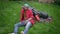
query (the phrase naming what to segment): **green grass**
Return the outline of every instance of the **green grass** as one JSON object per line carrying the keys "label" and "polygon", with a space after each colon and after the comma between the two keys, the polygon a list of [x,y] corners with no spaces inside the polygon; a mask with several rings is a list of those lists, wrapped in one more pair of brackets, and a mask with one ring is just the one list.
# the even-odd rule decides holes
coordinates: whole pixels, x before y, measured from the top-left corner
{"label": "green grass", "polygon": [[[30,5],[37,9],[37,10],[46,12],[51,16],[53,16],[53,22],[49,24],[50,23],[37,23],[30,29],[28,33],[31,34],[60,34],[60,6],[51,4],[46,4],[35,2],[29,2]],[[2,1],[2,3],[0,0],[0,34],[7,34],[11,32],[13,32],[14,28],[14,24],[19,22],[20,20],[20,11],[22,7],[21,7],[23,4],[23,2],[17,3],[13,1],[10,1],[6,2]],[[23,27],[19,29],[19,32],[24,29]]]}

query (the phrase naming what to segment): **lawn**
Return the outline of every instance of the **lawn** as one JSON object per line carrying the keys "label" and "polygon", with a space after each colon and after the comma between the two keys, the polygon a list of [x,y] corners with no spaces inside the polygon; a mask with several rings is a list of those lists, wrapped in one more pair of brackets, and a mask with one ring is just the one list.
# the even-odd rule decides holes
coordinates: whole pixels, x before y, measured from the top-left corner
{"label": "lawn", "polygon": [[[52,4],[46,4],[35,2],[29,2],[29,4],[35,8],[40,11],[46,12],[51,16],[53,17],[53,21],[50,23],[38,23],[38,22],[30,29],[28,33],[31,34],[60,34],[60,6]],[[14,24],[18,23],[20,20],[20,11],[24,2],[20,2],[18,3],[14,1],[9,1],[5,2],[7,1],[3,1],[1,2],[0,0],[0,34],[7,34],[13,32],[14,28]],[[19,28],[19,32],[18,33],[20,33],[20,31],[24,29],[24,27],[20,27],[22,28]]]}

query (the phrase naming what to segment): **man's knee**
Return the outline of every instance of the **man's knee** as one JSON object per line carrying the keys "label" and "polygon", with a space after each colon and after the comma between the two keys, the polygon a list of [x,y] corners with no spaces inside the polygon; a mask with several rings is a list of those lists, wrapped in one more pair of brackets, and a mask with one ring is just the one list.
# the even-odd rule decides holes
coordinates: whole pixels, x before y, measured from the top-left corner
{"label": "man's knee", "polygon": [[27,25],[25,28],[25,31],[28,31],[29,29],[29,27]]}
{"label": "man's knee", "polygon": [[25,30],[29,30],[29,29],[31,26],[32,25],[27,25],[25,28]]}

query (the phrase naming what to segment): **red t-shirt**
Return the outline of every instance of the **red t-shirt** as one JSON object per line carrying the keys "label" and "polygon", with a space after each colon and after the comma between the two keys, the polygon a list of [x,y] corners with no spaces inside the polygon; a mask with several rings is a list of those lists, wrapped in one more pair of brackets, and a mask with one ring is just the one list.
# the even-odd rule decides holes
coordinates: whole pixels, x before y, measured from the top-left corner
{"label": "red t-shirt", "polygon": [[29,21],[33,24],[34,24],[34,18],[32,10],[28,9],[25,13],[24,15],[24,9],[22,9],[21,12],[21,21],[26,20],[30,18],[33,18]]}

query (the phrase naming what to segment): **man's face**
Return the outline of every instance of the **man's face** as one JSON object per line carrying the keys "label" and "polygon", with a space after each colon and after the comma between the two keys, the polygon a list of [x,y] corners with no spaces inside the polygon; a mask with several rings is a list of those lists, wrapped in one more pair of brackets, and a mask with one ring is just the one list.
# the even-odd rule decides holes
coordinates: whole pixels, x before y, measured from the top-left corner
{"label": "man's face", "polygon": [[24,5],[24,9],[27,10],[29,8],[25,6]]}

